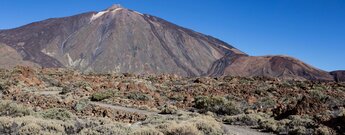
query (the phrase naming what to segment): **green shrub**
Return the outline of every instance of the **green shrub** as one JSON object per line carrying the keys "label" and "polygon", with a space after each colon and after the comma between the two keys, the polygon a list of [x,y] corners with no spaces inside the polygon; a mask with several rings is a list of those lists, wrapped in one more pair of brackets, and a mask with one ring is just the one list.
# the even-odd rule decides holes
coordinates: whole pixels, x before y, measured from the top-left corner
{"label": "green shrub", "polygon": [[131,133],[128,135],[165,135],[163,133],[155,129],[151,128],[140,128]]}
{"label": "green shrub", "polygon": [[3,80],[0,80],[0,91],[2,91],[6,89],[6,87]]}
{"label": "green shrub", "polygon": [[61,120],[65,121],[71,119],[73,116],[68,110],[59,108],[53,108],[49,109],[39,113],[41,117],[48,119],[54,119]]}
{"label": "green shrub", "polygon": [[196,97],[194,103],[194,107],[198,109],[201,109],[201,111],[206,112],[208,111],[224,115],[224,114],[229,115],[235,115],[240,113],[241,111],[236,104],[230,101],[229,101],[222,97],[216,97],[198,96],[200,97]]}
{"label": "green shrub", "polygon": [[105,135],[103,134],[110,135],[125,135],[130,134],[128,133],[132,131],[128,128],[123,126],[110,124],[106,124],[102,125],[99,125],[95,127],[93,127],[85,128],[78,133],[81,135]]}
{"label": "green shrub", "polygon": [[223,122],[229,124],[234,125],[251,126],[258,126],[259,121],[263,121],[263,120],[267,119],[268,115],[267,117],[266,114],[260,113],[254,113],[252,114],[243,114],[232,116],[225,116],[227,117],[223,118]]}
{"label": "green shrub", "polygon": [[7,117],[0,117],[0,134],[17,134],[21,135],[36,134],[66,134],[65,132],[65,128],[63,127],[66,127],[70,124],[60,121],[43,119],[31,116],[26,116],[22,117],[17,117],[13,118]]}
{"label": "green shrub", "polygon": [[17,134],[21,135],[25,135],[36,134],[40,134],[42,130],[42,127],[38,125],[35,123],[30,123],[24,126],[19,129],[19,133]]}
{"label": "green shrub", "polygon": [[264,97],[266,98],[262,98],[260,102],[256,103],[260,105],[259,106],[263,107],[264,108],[271,108],[275,106],[276,104],[276,102],[273,98],[269,97]]}
{"label": "green shrub", "polygon": [[149,96],[149,95],[138,92],[132,92],[128,94],[127,97],[129,99],[137,100],[146,101],[150,100],[152,97]]}
{"label": "green shrub", "polygon": [[329,97],[319,90],[311,90],[310,92],[309,90],[310,96],[311,96],[321,101],[321,102],[325,102]]}
{"label": "green shrub", "polygon": [[24,116],[32,114],[32,109],[24,107],[24,106],[16,104],[16,103],[9,101],[0,101],[0,116],[8,116],[17,117]]}
{"label": "green shrub", "polygon": [[207,135],[219,135],[223,134],[222,125],[213,118],[209,116],[200,116],[202,117],[197,117],[193,118],[187,122],[194,124],[196,128],[204,134]]}
{"label": "green shrub", "polygon": [[176,114],[178,109],[176,109],[178,108],[172,105],[164,105],[161,110],[160,114]]}
{"label": "green shrub", "polygon": [[89,105],[89,100],[87,99],[83,99],[79,100],[74,106],[73,109],[79,112],[80,111],[81,111]]}
{"label": "green shrub", "polygon": [[170,125],[170,126],[165,133],[167,135],[201,135],[200,131],[192,124],[188,123],[189,124],[182,124],[174,125]]}
{"label": "green shrub", "polygon": [[323,135],[330,135],[331,133],[329,128],[325,127],[320,127],[316,129],[314,134]]}
{"label": "green shrub", "polygon": [[263,121],[259,121],[259,128],[261,128],[271,132],[277,132],[278,126],[277,120],[276,122],[274,119],[267,119]]}
{"label": "green shrub", "polygon": [[292,115],[290,117],[289,115],[289,120],[291,120],[289,124],[290,127],[299,126],[308,127],[306,128],[313,127],[317,124],[314,121],[306,116]]}
{"label": "green shrub", "polygon": [[72,92],[71,88],[65,86],[61,89],[63,90],[58,94],[62,94],[62,95]]}
{"label": "green shrub", "polygon": [[116,91],[111,90],[107,90],[107,91],[98,92],[91,95],[91,101],[101,101],[112,97],[116,95],[117,94]]}
{"label": "green shrub", "polygon": [[232,102],[229,101],[225,103],[223,107],[221,107],[221,109],[220,113],[223,114],[223,113],[229,115],[233,115],[240,114],[241,112],[241,111],[235,103],[233,102]]}
{"label": "green shrub", "polygon": [[186,98],[182,95],[176,94],[177,95],[172,95],[174,96],[170,97],[171,100],[182,101]]}

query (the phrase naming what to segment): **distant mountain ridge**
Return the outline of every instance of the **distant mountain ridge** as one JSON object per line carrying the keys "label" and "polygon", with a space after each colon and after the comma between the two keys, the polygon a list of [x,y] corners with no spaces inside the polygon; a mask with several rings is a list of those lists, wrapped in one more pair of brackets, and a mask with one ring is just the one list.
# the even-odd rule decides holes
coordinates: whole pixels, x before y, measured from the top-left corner
{"label": "distant mountain ridge", "polygon": [[[23,61],[36,64],[45,67],[73,68],[85,72],[96,72],[100,73],[121,72],[127,72],[141,74],[160,74],[165,73],[182,75],[183,76],[219,76],[224,75],[247,76],[263,76],[276,77],[285,79],[334,80],[334,77],[330,73],[315,68],[293,58],[285,56],[274,56],[256,57],[250,56],[230,45],[220,40],[171,23],[157,17],[137,12],[117,5],[114,5],[109,8],[100,12],[90,12],[73,16],[61,18],[55,18],[33,23],[14,29],[0,31],[0,44],[11,47],[21,56]],[[0,62],[5,62],[9,60],[0,58]],[[19,65],[30,65],[22,62],[18,62]]]}
{"label": "distant mountain ridge", "polygon": [[332,73],[330,74],[334,76],[334,80],[340,82],[345,82],[345,70],[339,70],[337,71],[330,72]]}

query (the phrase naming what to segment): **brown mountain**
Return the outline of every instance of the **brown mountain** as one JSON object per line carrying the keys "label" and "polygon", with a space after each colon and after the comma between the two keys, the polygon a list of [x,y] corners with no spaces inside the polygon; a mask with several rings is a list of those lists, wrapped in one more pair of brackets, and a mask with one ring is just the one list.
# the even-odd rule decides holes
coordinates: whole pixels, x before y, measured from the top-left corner
{"label": "brown mountain", "polygon": [[332,76],[327,72],[317,69],[298,60],[294,58],[286,56],[261,56],[257,57],[249,56],[245,56],[232,59],[232,64],[229,64],[222,68],[221,72],[217,71],[218,72],[211,72],[211,75],[215,75],[217,76],[225,74],[228,75],[247,77],[250,76],[259,76],[276,77],[284,79],[296,79],[301,80],[305,79],[312,80],[332,80]]}
{"label": "brown mountain", "polygon": [[332,73],[330,74],[334,76],[334,80],[340,82],[345,82],[345,70],[339,70],[337,71],[330,72]]}
{"label": "brown mountain", "polygon": [[[90,71],[102,73],[115,72],[148,73],[171,73],[186,76],[193,76],[212,75],[216,76],[225,75],[248,76],[266,76],[290,79],[333,80],[333,77],[327,72],[312,67],[298,60],[284,56],[276,56],[254,57],[248,55],[228,44],[215,38],[176,25],[154,16],[140,13],[115,5],[101,12],[91,12],[64,18],[55,18],[33,23],[14,29],[0,31],[0,43],[17,51],[14,52],[21,55],[18,64],[23,65],[23,61],[27,63],[34,63],[43,67],[63,67],[74,68],[86,72]],[[9,61],[7,59],[0,58],[0,61]]]}

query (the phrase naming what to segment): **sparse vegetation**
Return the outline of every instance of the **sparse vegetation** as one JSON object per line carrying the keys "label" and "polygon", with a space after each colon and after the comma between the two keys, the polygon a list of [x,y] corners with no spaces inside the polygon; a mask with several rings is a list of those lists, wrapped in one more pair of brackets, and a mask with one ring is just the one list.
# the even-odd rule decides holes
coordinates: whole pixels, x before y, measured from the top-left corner
{"label": "sparse vegetation", "polygon": [[200,96],[195,98],[195,106],[197,109],[201,109],[202,112],[205,112],[210,111],[215,113],[225,115],[223,114],[230,115],[235,115],[241,113],[241,111],[234,102],[229,101],[222,97],[212,97],[204,96]]}
{"label": "sparse vegetation", "polygon": [[25,116],[29,115],[33,113],[32,109],[22,106],[10,101],[0,101],[0,116],[5,116],[18,117]]}
{"label": "sparse vegetation", "polygon": [[66,121],[66,120],[70,120],[73,116],[68,110],[59,108],[52,108],[47,110],[46,110],[42,112],[40,112],[40,116],[47,119],[54,119]]}
{"label": "sparse vegetation", "polygon": [[[251,78],[231,77],[221,77],[211,78],[207,77],[199,78],[185,78],[168,75],[155,76],[111,74],[101,75],[92,73],[85,74],[63,69],[43,69],[31,70],[24,68],[16,68],[13,72],[9,70],[0,72],[1,99],[0,104],[0,134],[120,134],[129,135],[194,134],[203,134],[212,135],[225,134],[221,123],[243,126],[252,126],[258,129],[274,133],[305,134],[341,134],[345,132],[345,111],[342,111],[345,104],[345,83],[327,82],[297,81],[286,81],[256,77]],[[151,113],[160,112],[157,116],[128,112],[112,108],[114,106],[125,106],[129,109],[140,108],[147,111],[151,109]],[[94,104],[101,101],[105,106]],[[61,94],[53,93],[59,90]]]}
{"label": "sparse vegetation", "polygon": [[107,91],[98,92],[91,95],[91,100],[94,101],[101,101],[107,99],[116,95],[116,91],[111,90],[107,90]]}
{"label": "sparse vegetation", "polygon": [[164,105],[161,110],[160,114],[176,114],[178,109],[176,109],[178,108],[172,105]]}
{"label": "sparse vegetation", "polygon": [[139,100],[143,101],[147,101],[151,99],[151,97],[149,95],[137,92],[130,92],[127,96],[128,99]]}
{"label": "sparse vegetation", "polygon": [[87,99],[82,99],[80,100],[75,104],[73,108],[75,109],[73,110],[79,111],[77,112],[81,111],[86,108],[89,104],[89,100]]}

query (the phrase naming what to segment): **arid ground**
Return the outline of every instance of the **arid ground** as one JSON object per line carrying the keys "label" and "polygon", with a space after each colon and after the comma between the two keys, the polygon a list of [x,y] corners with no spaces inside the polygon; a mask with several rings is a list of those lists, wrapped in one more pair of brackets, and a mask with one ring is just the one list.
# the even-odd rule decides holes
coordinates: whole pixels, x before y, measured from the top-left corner
{"label": "arid ground", "polygon": [[0,115],[0,134],[116,134],[121,135],[125,134],[138,135],[176,135],[193,135],[252,134],[345,134],[345,83],[310,81],[284,80],[259,77],[247,78],[226,76],[213,78],[209,77],[187,78],[171,75],[102,74],[84,73],[66,69],[37,69],[25,67],[18,67],[8,70],[0,70],[0,88],[1,92]]}

